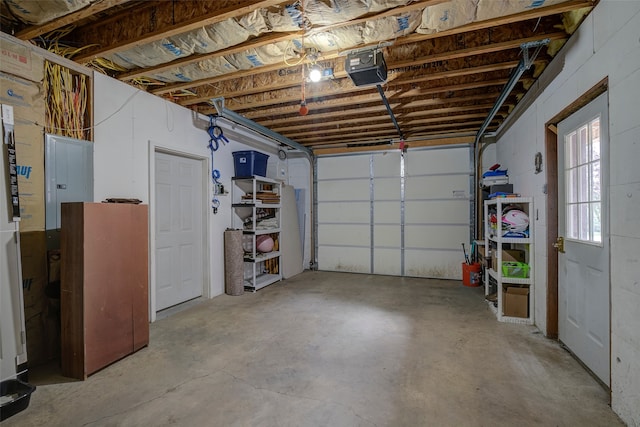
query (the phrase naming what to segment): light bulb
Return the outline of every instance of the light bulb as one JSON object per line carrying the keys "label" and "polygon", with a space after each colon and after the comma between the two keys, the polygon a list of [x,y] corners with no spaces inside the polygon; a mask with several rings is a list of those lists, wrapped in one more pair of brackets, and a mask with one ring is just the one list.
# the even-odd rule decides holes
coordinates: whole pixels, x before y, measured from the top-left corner
{"label": "light bulb", "polygon": [[319,66],[315,65],[310,69],[309,75],[309,79],[313,82],[318,82],[320,81],[322,76],[322,72]]}
{"label": "light bulb", "polygon": [[300,105],[299,113],[301,116],[305,116],[307,115],[309,111],[305,101],[302,101]]}

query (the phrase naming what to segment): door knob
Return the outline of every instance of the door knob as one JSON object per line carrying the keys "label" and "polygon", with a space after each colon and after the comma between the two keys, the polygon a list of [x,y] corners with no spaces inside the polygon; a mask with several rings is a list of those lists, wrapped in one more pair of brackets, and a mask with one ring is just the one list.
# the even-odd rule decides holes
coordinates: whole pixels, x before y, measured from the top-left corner
{"label": "door knob", "polygon": [[556,241],[553,245],[558,251],[560,253],[565,253],[564,246],[564,239],[562,236],[558,236]]}

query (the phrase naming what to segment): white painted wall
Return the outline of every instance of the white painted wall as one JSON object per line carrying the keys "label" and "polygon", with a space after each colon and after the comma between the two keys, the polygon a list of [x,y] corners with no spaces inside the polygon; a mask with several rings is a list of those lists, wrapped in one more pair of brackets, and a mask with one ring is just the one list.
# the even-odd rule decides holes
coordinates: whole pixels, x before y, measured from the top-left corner
{"label": "white painted wall", "polygon": [[640,2],[633,0],[602,0],[567,44],[564,68],[524,114],[500,138],[497,144],[496,161],[509,168],[509,175],[515,191],[534,197],[537,214],[535,230],[536,245],[535,288],[536,323],[542,330],[546,330],[546,276],[547,254],[545,241],[547,232],[546,211],[546,196],[543,192],[545,173],[534,175],[534,153],[545,151],[545,123],[605,77],[609,78],[610,151],[611,166],[610,189],[611,223],[611,368],[612,408],[629,425],[640,425],[640,169],[638,165],[640,152]]}
{"label": "white painted wall", "polygon": [[[154,147],[185,153],[189,155],[211,158],[208,148],[209,136],[202,128],[203,115],[197,120],[198,126],[194,125],[191,111],[103,75],[96,73],[94,87],[95,142],[94,159],[94,172],[95,176],[94,195],[96,202],[111,197],[137,198],[146,203],[150,202],[153,190],[149,175],[152,169]],[[220,170],[222,183],[228,192],[231,188],[231,178],[234,174],[232,151],[255,149],[270,155],[267,176],[288,181],[288,161],[278,161],[276,145],[266,138],[254,132],[225,120],[219,120],[218,124],[222,127],[230,143],[219,148],[214,155],[214,168]],[[223,234],[226,228],[231,226],[231,195],[218,196],[221,203],[217,215],[208,210],[209,272],[209,282],[204,296],[212,297],[224,293]],[[305,185],[309,195],[309,169],[304,170],[304,164],[295,168],[296,172],[290,180],[291,185],[301,188]],[[209,201],[212,194],[211,179],[208,180]],[[149,257],[154,258],[153,245]],[[208,177],[212,173],[209,161]]]}

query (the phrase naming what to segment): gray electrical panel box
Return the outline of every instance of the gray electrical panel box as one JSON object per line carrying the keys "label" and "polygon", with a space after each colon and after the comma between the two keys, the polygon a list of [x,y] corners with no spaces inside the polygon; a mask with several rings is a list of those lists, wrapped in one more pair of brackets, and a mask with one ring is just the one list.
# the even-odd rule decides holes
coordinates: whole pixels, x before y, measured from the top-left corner
{"label": "gray electrical panel box", "polygon": [[45,230],[57,230],[61,227],[60,204],[66,202],[93,202],[93,188],[94,184],[93,173],[93,142],[55,135],[46,135],[45,144]]}

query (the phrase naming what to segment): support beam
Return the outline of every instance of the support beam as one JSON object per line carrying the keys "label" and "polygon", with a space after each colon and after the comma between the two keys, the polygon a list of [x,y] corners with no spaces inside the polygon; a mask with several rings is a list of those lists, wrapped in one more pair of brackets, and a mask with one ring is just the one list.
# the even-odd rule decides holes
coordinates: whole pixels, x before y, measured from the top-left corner
{"label": "support beam", "polygon": [[43,24],[30,26],[20,31],[16,35],[16,37],[22,40],[30,40],[42,35],[74,23],[91,16],[114,7],[126,4],[133,0],[103,0],[91,4],[87,7],[71,13],[49,22]]}
{"label": "support beam", "polygon": [[[217,82],[215,87],[201,86],[194,89],[196,95],[180,100],[179,104],[185,106],[195,105],[215,97],[222,97],[228,99],[251,95],[263,92],[266,84],[270,90],[276,90],[299,87],[301,83],[301,73],[293,69],[289,69],[286,73],[281,70],[264,73],[255,74],[244,79],[240,86],[237,81],[226,80]],[[393,78],[394,71],[391,70],[391,81],[395,84],[413,84],[447,78],[467,76],[468,75],[486,73],[508,69],[512,69],[518,64],[518,60],[507,60],[503,62],[480,65],[475,65],[471,58],[467,58],[460,66],[464,68],[449,69],[452,65],[447,61],[447,70],[406,76],[406,74]],[[348,77],[344,69],[344,60],[332,64],[334,73],[333,80]]]}
{"label": "support beam", "polygon": [[[324,155],[341,154],[345,154],[359,152],[392,151],[400,149],[400,144],[397,142],[391,142],[390,144],[377,146],[347,147],[346,145],[327,148],[318,148],[314,149],[314,154],[319,157]],[[428,138],[407,141],[407,144],[412,148],[452,145],[468,144],[473,142],[473,135],[456,137],[427,139]]]}
{"label": "support beam", "polygon": [[[247,14],[256,8],[266,8],[287,2],[281,0],[217,2],[212,1],[204,2],[184,2],[184,7],[177,9],[178,3],[166,1],[151,1],[147,3],[148,8],[133,14],[128,10],[107,22],[102,22],[83,29],[81,33],[76,34],[76,42],[86,46],[95,45],[96,47],[83,52],[74,59],[82,64],[102,56],[198,29],[202,27]],[[146,17],[146,25],[141,25],[141,17]],[[114,26],[121,31],[113,31]],[[202,10],[193,10],[197,6]],[[225,7],[221,8],[220,3]]]}
{"label": "support beam", "polygon": [[[511,49],[516,49],[524,43],[540,39],[539,35],[530,36],[479,45],[452,50],[448,49],[445,43],[441,51],[405,61],[396,61],[391,58],[387,59],[387,66],[390,70],[415,66],[421,66],[428,63],[488,54]],[[168,84],[163,87],[152,90],[153,94],[163,94],[204,85],[212,85],[216,83],[233,79],[250,77],[258,73],[275,72],[292,67],[282,63],[272,64],[213,77],[190,82]],[[331,52],[323,52],[322,61],[328,61],[343,57],[339,50]],[[558,40],[568,38],[564,31],[555,31],[543,35],[552,40]],[[398,39],[393,47],[409,44],[405,41],[411,36],[406,38]]]}
{"label": "support beam", "polygon": [[[368,102],[376,102],[379,98],[377,94],[373,93],[358,95],[344,96],[352,92],[346,92],[341,88],[328,91],[314,91],[307,93],[306,100],[310,110],[316,109],[331,108],[337,106],[356,105]],[[502,85],[507,81],[507,78],[485,81],[475,81],[467,83],[454,84],[426,89],[414,89],[407,91],[390,87],[387,91],[387,96],[391,103],[397,102],[401,99],[405,99],[415,97],[422,97],[439,93],[457,91]],[[285,103],[294,103],[300,101],[300,94],[296,91],[286,93],[282,93],[272,99],[262,101],[248,102],[244,100],[229,100],[229,107],[235,111],[249,111],[257,109]],[[256,110],[255,117],[275,114],[274,110],[262,111],[260,115]],[[333,99],[324,99],[325,97],[342,95],[342,97]],[[359,88],[359,91],[371,90],[369,88]],[[322,97],[323,101],[316,101],[315,97]]]}

